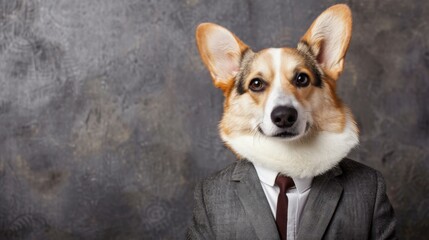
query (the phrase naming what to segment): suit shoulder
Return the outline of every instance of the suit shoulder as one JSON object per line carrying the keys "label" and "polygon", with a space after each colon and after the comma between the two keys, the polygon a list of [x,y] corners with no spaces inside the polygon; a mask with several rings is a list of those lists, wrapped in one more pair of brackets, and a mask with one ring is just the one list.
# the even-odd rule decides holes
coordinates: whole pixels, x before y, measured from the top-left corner
{"label": "suit shoulder", "polygon": [[212,207],[213,207],[217,204],[223,204],[227,202],[232,202],[235,197],[235,187],[237,183],[233,180],[234,178],[234,174],[243,169],[243,164],[247,164],[239,160],[234,162],[217,172],[204,179],[200,184],[200,190],[206,205],[207,211],[211,212]]}
{"label": "suit shoulder", "polygon": [[217,171],[218,172],[213,173],[204,179],[204,182],[223,181],[229,180],[237,164],[237,161],[234,162],[228,165],[222,169]]}
{"label": "suit shoulder", "polygon": [[351,159],[345,158],[347,159],[342,160],[339,164],[342,170],[346,172],[352,171],[360,173],[365,173],[376,174],[377,170],[374,169],[364,164]]}
{"label": "suit shoulder", "polygon": [[204,179],[203,183],[222,183],[229,182],[234,178],[233,175],[245,171],[247,171],[252,164],[246,160],[236,160],[236,161],[230,164],[224,168],[214,173],[208,177]]}
{"label": "suit shoulder", "polygon": [[339,166],[343,172],[342,177],[344,180],[353,181],[358,181],[361,183],[369,183],[376,184],[379,173],[378,171],[362,163],[349,159],[344,159],[344,160],[340,162]]}

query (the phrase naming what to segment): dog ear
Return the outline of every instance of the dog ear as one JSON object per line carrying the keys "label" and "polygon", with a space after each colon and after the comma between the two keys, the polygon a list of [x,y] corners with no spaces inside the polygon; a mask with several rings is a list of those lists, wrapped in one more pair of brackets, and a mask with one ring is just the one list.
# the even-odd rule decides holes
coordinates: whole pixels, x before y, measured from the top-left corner
{"label": "dog ear", "polygon": [[209,70],[212,78],[216,87],[220,88],[225,92],[230,86],[240,68],[240,63],[243,53],[249,48],[241,40],[228,30],[218,25],[211,23],[201,23],[196,30],[196,40],[202,60]]}
{"label": "dog ear", "polygon": [[350,9],[346,4],[337,4],[327,9],[315,20],[302,38],[298,46],[299,50],[310,51],[316,58],[321,67],[328,76],[335,80],[337,80],[343,69],[344,59],[350,42],[352,27],[352,17]]}

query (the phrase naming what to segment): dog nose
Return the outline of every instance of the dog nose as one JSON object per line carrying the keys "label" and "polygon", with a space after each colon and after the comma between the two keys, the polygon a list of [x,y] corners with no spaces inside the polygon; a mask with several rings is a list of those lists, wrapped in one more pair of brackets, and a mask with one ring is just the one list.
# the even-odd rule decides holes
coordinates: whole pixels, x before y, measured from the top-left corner
{"label": "dog nose", "polygon": [[286,128],[290,127],[296,122],[298,115],[298,113],[296,109],[291,107],[285,106],[279,106],[275,108],[274,109],[271,114],[271,119],[272,121],[277,127],[282,128]]}

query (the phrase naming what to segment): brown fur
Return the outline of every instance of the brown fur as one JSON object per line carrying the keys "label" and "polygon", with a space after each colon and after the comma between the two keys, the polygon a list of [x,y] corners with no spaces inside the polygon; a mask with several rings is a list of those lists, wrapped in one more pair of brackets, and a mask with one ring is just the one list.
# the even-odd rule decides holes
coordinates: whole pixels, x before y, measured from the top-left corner
{"label": "brown fur", "polygon": [[[319,131],[340,132],[345,128],[347,117],[352,115],[336,94],[336,82],[343,69],[344,57],[349,44],[351,29],[351,17],[350,10],[344,5],[336,5],[324,11],[343,19],[347,32],[340,40],[342,47],[339,51],[341,57],[336,64],[331,67],[315,63],[326,56],[320,56],[323,40],[311,38],[316,20],[303,37],[297,49],[291,48],[283,48],[281,54],[282,63],[281,70],[281,83],[284,91],[293,95],[306,109],[310,109],[313,120],[310,132]],[[239,61],[239,72],[227,79],[219,79],[215,77],[217,69],[213,68],[213,60],[206,46],[206,37],[211,31],[216,31],[221,27],[215,24],[205,23],[198,27],[196,35],[198,47],[203,61],[210,71],[216,87],[220,88],[224,93],[225,97],[223,117],[219,125],[221,135],[227,136],[258,131],[252,125],[252,121],[258,121],[264,113],[264,108],[268,97],[271,91],[271,86],[276,74],[275,64],[268,48],[253,54],[251,58],[246,59],[245,68],[242,61],[244,52],[249,50],[248,46],[239,39],[234,34],[230,33],[236,41],[239,47],[236,53],[228,53],[231,62]],[[292,83],[297,72],[305,72],[310,78],[312,83],[308,87],[298,88]],[[248,89],[249,83],[254,78],[261,78],[267,83],[266,90],[262,92],[253,92]],[[315,86],[317,75],[314,69],[322,71],[321,79],[323,83],[322,87]],[[243,86],[244,93],[240,94],[237,90],[239,83]],[[237,60],[237,55],[241,57]]]}

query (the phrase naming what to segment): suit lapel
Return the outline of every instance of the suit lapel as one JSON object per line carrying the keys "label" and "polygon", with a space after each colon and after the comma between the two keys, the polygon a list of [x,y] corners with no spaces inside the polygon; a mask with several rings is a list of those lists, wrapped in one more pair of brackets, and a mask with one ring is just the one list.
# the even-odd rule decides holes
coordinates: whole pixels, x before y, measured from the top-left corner
{"label": "suit lapel", "polygon": [[276,227],[274,218],[258,178],[256,171],[251,163],[246,160],[240,160],[232,176],[232,181],[237,182],[236,194],[237,194],[247,215],[249,220],[254,228],[258,238],[262,240],[268,240],[272,239],[279,240],[279,235]]}
{"label": "suit lapel", "polygon": [[325,174],[314,178],[309,196],[301,217],[297,239],[321,239],[323,236],[336,208],[343,191],[342,187],[335,177],[341,173],[341,168],[334,168]]}

